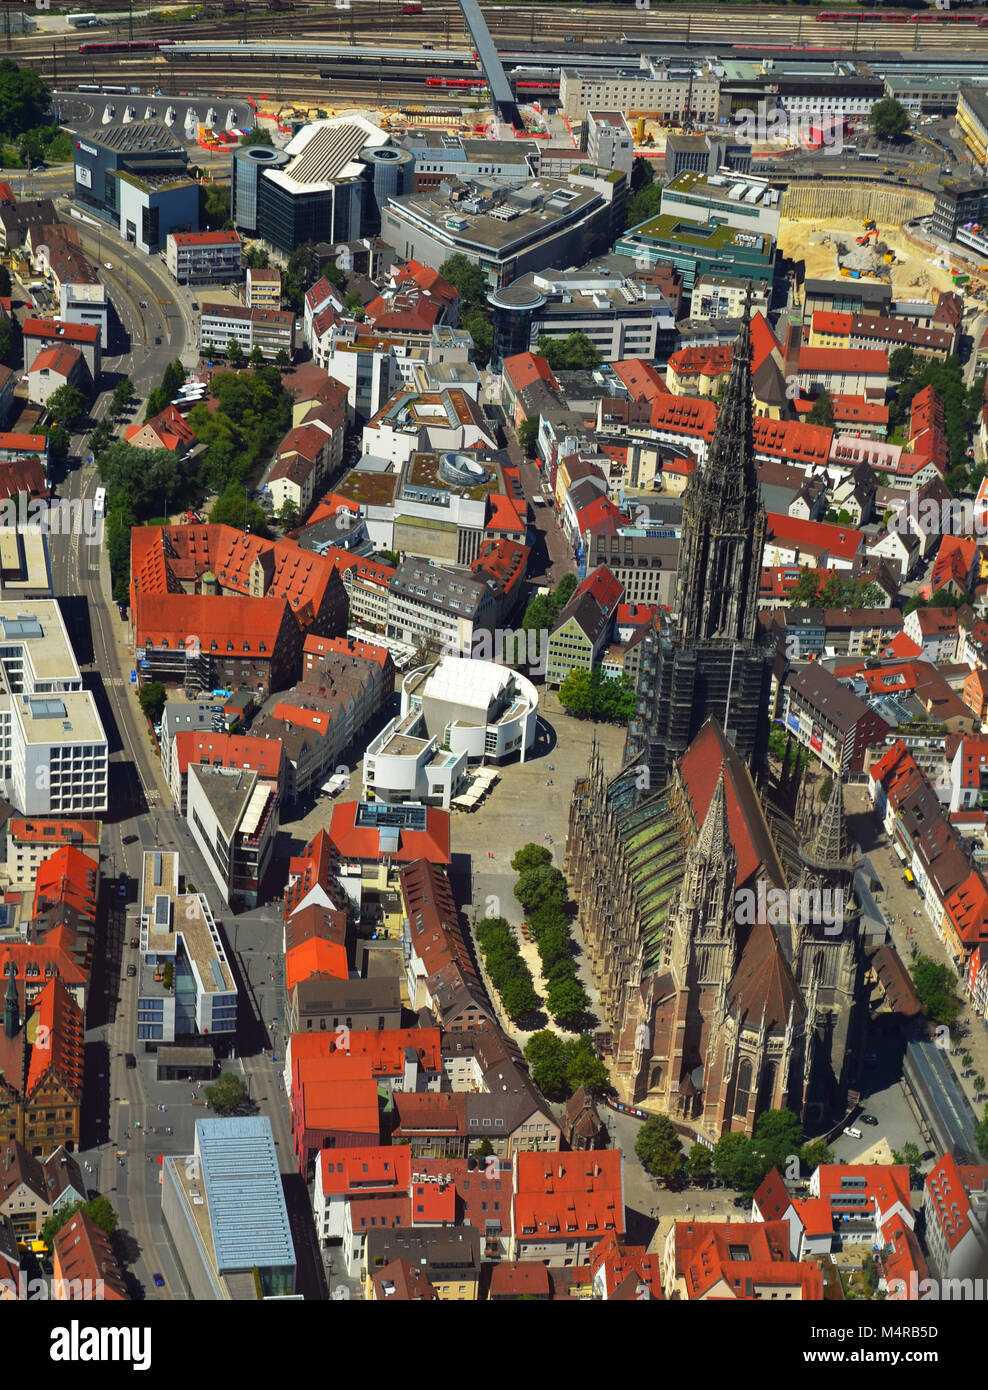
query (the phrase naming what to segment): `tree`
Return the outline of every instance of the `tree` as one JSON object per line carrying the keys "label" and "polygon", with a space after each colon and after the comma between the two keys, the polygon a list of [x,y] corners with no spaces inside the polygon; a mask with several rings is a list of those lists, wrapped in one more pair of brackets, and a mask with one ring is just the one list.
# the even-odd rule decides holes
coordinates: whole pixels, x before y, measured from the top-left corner
{"label": "tree", "polygon": [[910,1171],[910,1181],[912,1185],[917,1185],[921,1177],[920,1165],[922,1161],[922,1156],[918,1147],[914,1142],[906,1142],[901,1150],[892,1150],[892,1159],[895,1164],[908,1166]]}
{"label": "tree", "polygon": [[255,128],[242,138],[240,142],[240,148],[244,148],[256,145],[273,147],[273,140],[271,134],[265,127],[255,126]]}
{"label": "tree", "polygon": [[831,1164],[834,1160],[833,1153],[822,1138],[805,1142],[800,1151],[800,1160],[811,1172],[816,1170],[821,1164]]}
{"label": "tree", "polygon": [[304,292],[319,278],[320,262],[313,242],[309,240],[301,244],[292,254],[282,278],[282,295],[290,302],[298,313],[302,310]]}
{"label": "tree", "polygon": [[269,268],[269,255],[266,249],[259,246],[250,246],[245,254],[246,263],[252,269],[265,269]]}
{"label": "tree", "polygon": [[338,266],[335,261],[328,260],[321,266],[321,274],[335,289],[344,290],[346,283],[346,275]]}
{"label": "tree", "polygon": [[241,530],[248,529],[251,533],[267,538],[272,538],[265,511],[258,503],[247,498],[245,490],[236,483],[231,483],[219,496],[209,514],[210,523],[229,525]]}
{"label": "tree", "polygon": [[294,529],[300,521],[300,514],[298,506],[292,498],[286,498],[277,512],[278,521],[286,532]]}
{"label": "tree", "polygon": [[568,900],[568,889],[564,875],[550,863],[526,869],[520,873],[514,888],[514,895],[528,913],[548,905],[552,905],[562,908]]}
{"label": "tree", "polygon": [[180,361],[175,360],[166,367],[160,386],[150,393],[148,400],[144,418],[146,422],[152,419],[163,410],[176,395],[187,376],[186,370]]}
{"label": "tree", "polygon": [[574,668],[560,685],[558,693],[559,701],[568,714],[578,718],[587,718],[593,713],[593,692],[590,672]]}
{"label": "tree", "polygon": [[9,297],[12,289],[10,273],[6,267],[0,266],[0,296]]}
{"label": "tree", "polygon": [[133,392],[133,386],[129,377],[124,377],[115,386],[112,396],[110,409],[112,415],[117,416],[125,412],[130,402]]}
{"label": "tree", "polygon": [[562,340],[543,335],[538,340],[538,353],[544,357],[553,371],[562,370],[591,370],[599,366],[603,359],[601,353],[584,332],[576,330]]}
{"label": "tree", "polygon": [[44,432],[49,442],[49,451],[53,460],[59,462],[64,461],[68,456],[71,443],[71,437],[68,430],[60,424],[53,424],[45,427]]}
{"label": "tree", "polygon": [[978,1073],[973,1080],[974,1088],[977,1095],[983,1092],[986,1084],[986,1080],[984,1074]]}
{"label": "tree", "polygon": [[971,1067],[973,1063],[973,1058],[971,1052],[966,1052],[962,1055],[961,1062],[962,1066],[966,1069]]}
{"label": "tree", "polygon": [[571,1095],[582,1087],[596,1099],[612,1089],[609,1074],[606,1067],[597,1055],[589,1036],[584,1034],[574,1039],[566,1041],[564,1045],[566,1064],[566,1080]]}
{"label": "tree", "polygon": [[908,129],[910,122],[909,113],[903,105],[893,98],[884,98],[873,105],[868,117],[869,128],[880,138],[888,141],[895,140]]}
{"label": "tree", "polygon": [[829,392],[824,391],[816,398],[812,407],[807,416],[808,423],[832,427],[834,423],[834,410],[832,397]]}
{"label": "tree", "polygon": [[516,1022],[533,1012],[537,1007],[539,1002],[531,977],[518,975],[506,981],[500,992],[502,1004],[511,1021]]}
{"label": "tree", "polygon": [[642,1166],[650,1175],[660,1178],[668,1184],[681,1171],[683,1160],[682,1141],[670,1119],[666,1115],[649,1116],[640,1129],[635,1142],[635,1154]]}
{"label": "tree", "polygon": [[231,1115],[239,1112],[247,1098],[247,1090],[240,1078],[231,1073],[223,1073],[214,1084],[205,1088],[205,1097],[209,1105],[220,1115]]}
{"label": "tree", "polygon": [[789,604],[793,607],[811,606],[816,604],[819,590],[819,577],[816,571],[807,565],[802,568],[800,576],[788,597]]}
{"label": "tree", "polygon": [[950,1025],[955,1021],[961,1009],[961,1004],[954,991],[956,977],[947,965],[938,963],[924,954],[919,954],[911,967],[911,973],[916,993],[925,1014],[935,1023]]}
{"label": "tree", "polygon": [[139,692],[138,699],[143,713],[153,724],[157,724],[161,718],[166,699],[166,690],[163,683],[155,681],[144,685]]}
{"label": "tree", "polygon": [[530,459],[535,457],[537,450],[537,442],[540,424],[540,416],[532,416],[523,421],[517,432],[520,447],[524,450],[526,457]]}
{"label": "tree", "polygon": [[363,304],[359,295],[355,292],[347,292],[344,297],[344,304],[347,311],[353,319],[359,322],[363,321],[365,317],[365,312]]}
{"label": "tree", "polygon": [[13,346],[13,329],[12,320],[5,318],[0,318],[0,364],[9,365]]}
{"label": "tree", "polygon": [[220,230],[230,221],[231,203],[231,191],[229,185],[200,183],[198,187],[200,226],[200,230]]}
{"label": "tree", "polygon": [[688,1152],[686,1158],[686,1171],[691,1181],[704,1184],[713,1174],[713,1154],[704,1144],[694,1143]]}
{"label": "tree", "polygon": [[719,1180],[729,1187],[740,1189],[744,1186],[750,1159],[751,1142],[743,1133],[729,1132],[721,1136],[715,1144],[713,1155],[714,1170]]}
{"label": "tree", "polygon": [[478,1142],[472,1149],[472,1156],[476,1158],[485,1158],[494,1154],[494,1149],[489,1139],[485,1137]]}
{"label": "tree", "polygon": [[485,306],[489,286],[487,278],[482,270],[461,253],[455,253],[440,265],[439,274],[458,291],[464,303],[463,307]]}
{"label": "tree", "polygon": [[481,367],[486,366],[489,360],[493,343],[493,334],[489,319],[488,311],[479,306],[473,306],[461,314],[461,325],[465,331],[469,333],[473,342],[475,363]]}
{"label": "tree", "polygon": [[236,368],[242,366],[244,361],[244,354],[241,346],[238,340],[231,338],[226,345],[225,354],[232,367]]}
{"label": "tree", "polygon": [[549,850],[544,846],[530,842],[518,850],[511,859],[511,867],[518,875],[530,869],[543,867],[552,864],[552,856]]}
{"label": "tree", "polygon": [[655,170],[653,161],[640,156],[634,157],[629,187],[632,194],[638,193],[642,189],[653,184],[655,177]]}
{"label": "tree", "polygon": [[590,1000],[580,982],[574,978],[555,978],[548,981],[546,1003],[551,1016],[558,1026],[575,1031],[578,1024],[585,1016],[590,1006]]}
{"label": "tree", "polygon": [[283,369],[291,366],[291,356],[285,348],[279,348],[274,359],[275,365]]}
{"label": "tree", "polygon": [[545,1029],[531,1035],[522,1052],[529,1065],[533,1081],[547,1098],[555,1101],[567,1099],[572,1092],[567,1080],[567,1060],[566,1043],[553,1031]]}
{"label": "tree", "polygon": [[7,58],[0,60],[0,134],[9,137],[16,137],[42,124],[43,118],[50,108],[51,90],[34,70],[27,67],[20,68]]}
{"label": "tree", "polygon": [[49,398],[46,407],[51,418],[54,423],[70,430],[74,424],[86,414],[88,409],[88,400],[84,393],[70,385],[66,384],[56,389]]}
{"label": "tree", "polygon": [[797,1116],[787,1108],[765,1110],[756,1119],[753,1148],[760,1159],[764,1159],[766,1172],[772,1167],[784,1167],[788,1158],[799,1153],[805,1138],[802,1126]]}
{"label": "tree", "polygon": [[264,359],[264,355],[262,349],[258,344],[254,344],[251,349],[248,360],[251,367],[256,368],[262,365]]}
{"label": "tree", "polygon": [[99,470],[107,492],[108,510],[128,506],[138,520],[169,514],[170,509],[180,510],[189,505],[198,495],[199,487],[195,466],[179,459],[178,454],[165,449],[145,450],[118,439],[102,452],[99,459]]}
{"label": "tree", "polygon": [[84,1212],[107,1237],[112,1236],[118,1227],[119,1218],[107,1197],[101,1195],[88,1201],[79,1200],[60,1209],[47,1219],[42,1228],[41,1240],[50,1248],[59,1231],[80,1211]]}
{"label": "tree", "polygon": [[911,375],[914,369],[915,356],[913,348],[907,346],[903,346],[893,350],[889,357],[889,377],[896,382],[903,381]]}
{"label": "tree", "polygon": [[658,215],[660,209],[662,189],[660,185],[653,183],[640,188],[628,198],[626,208],[626,228],[634,228]]}

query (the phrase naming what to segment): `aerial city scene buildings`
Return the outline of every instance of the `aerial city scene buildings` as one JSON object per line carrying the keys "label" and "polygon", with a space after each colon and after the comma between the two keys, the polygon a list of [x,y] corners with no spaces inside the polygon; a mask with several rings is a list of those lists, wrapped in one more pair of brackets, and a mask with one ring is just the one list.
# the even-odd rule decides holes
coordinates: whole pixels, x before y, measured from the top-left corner
{"label": "aerial city scene buildings", "polygon": [[[896,1359],[866,1335],[878,1318],[930,1325],[929,1304],[988,1298],[988,11],[968,6],[675,5],[479,6],[475,0],[250,0],[79,13],[52,3],[4,15],[0,127],[0,1301],[47,1302],[67,1360],[86,1359],[87,1321],[50,1305],[113,1300],[112,1325],[168,1323],[158,1303],[502,1301],[806,1302],[804,1338],[859,1335],[858,1361]],[[143,1364],[137,1329],[117,1359]]]}

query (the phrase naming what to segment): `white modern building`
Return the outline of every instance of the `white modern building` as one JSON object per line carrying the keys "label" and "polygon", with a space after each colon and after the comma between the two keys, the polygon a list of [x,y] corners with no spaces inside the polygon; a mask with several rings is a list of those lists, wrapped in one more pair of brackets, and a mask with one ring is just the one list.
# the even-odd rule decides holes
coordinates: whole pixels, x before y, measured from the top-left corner
{"label": "white modern building", "polygon": [[465,753],[470,763],[501,762],[517,752],[522,762],[535,743],[538,717],[538,692],[532,682],[521,673],[496,662],[445,655],[437,665],[418,668],[407,675],[402,682],[402,720],[416,710],[421,713],[426,737],[437,736],[442,747],[454,754]]}
{"label": "white modern building", "polygon": [[64,322],[93,325],[99,329],[101,350],[106,351],[109,345],[108,336],[108,303],[105,286],[98,282],[64,282],[60,284],[60,317]]}
{"label": "white modern building", "polygon": [[190,830],[226,903],[231,906],[257,906],[260,885],[269,865],[279,824],[277,782],[260,778],[255,771],[190,764],[188,771],[187,818]]}
{"label": "white modern building", "polygon": [[413,707],[408,714],[392,719],[368,746],[363,760],[363,799],[395,804],[408,801],[426,803],[449,811],[452,800],[466,787],[468,780],[468,757],[465,750],[458,753],[440,747],[439,736],[426,734],[421,710]]}
{"label": "white modern building", "polygon": [[180,1038],[206,1038],[235,1034],[237,1019],[237,989],[219,932],[205,897],[201,893],[181,890],[178,852],[147,851],[143,854],[138,909],[140,961],[138,995],[137,1038],[151,1050]]}
{"label": "white modern building", "polygon": [[203,303],[200,314],[200,351],[224,353],[231,340],[237,343],[246,357],[256,345],[265,357],[274,357],[280,350],[292,355],[295,315],[289,311],[245,307],[212,303]]}
{"label": "white modern building", "polygon": [[659,288],[639,280],[628,257],[608,256],[577,269],[542,271],[519,279],[512,287],[530,287],[545,297],[545,303],[533,317],[531,346],[534,351],[542,336],[562,341],[574,332],[584,332],[606,361],[618,361],[628,358],[665,361],[678,344],[674,310]]}
{"label": "white modern building", "polygon": [[21,813],[56,817],[89,814],[107,810],[108,743],[91,693],[83,689],[82,679],[58,605],[51,599],[0,602],[0,770],[4,795]]}

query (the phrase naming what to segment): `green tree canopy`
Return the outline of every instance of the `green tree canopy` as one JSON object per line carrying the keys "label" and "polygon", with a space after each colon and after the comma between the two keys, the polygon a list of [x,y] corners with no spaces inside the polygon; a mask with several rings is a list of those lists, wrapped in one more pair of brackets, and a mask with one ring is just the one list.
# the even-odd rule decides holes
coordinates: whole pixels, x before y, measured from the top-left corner
{"label": "green tree canopy", "polygon": [[525,1058],[529,1065],[533,1081],[548,1099],[556,1101],[567,1099],[572,1092],[567,1079],[567,1061],[566,1044],[560,1036],[547,1028],[531,1035],[523,1050]]}
{"label": "green tree canopy", "polygon": [[298,506],[292,498],[286,498],[278,510],[277,515],[278,521],[286,532],[294,529],[300,521],[300,514]]}
{"label": "green tree canopy", "polygon": [[47,409],[52,421],[69,430],[87,413],[89,403],[85,394],[73,386],[66,384],[56,389],[48,399]]}
{"label": "green tree canopy", "polygon": [[232,1073],[222,1073],[215,1083],[205,1088],[204,1095],[209,1105],[220,1115],[232,1115],[238,1113],[244,1106],[247,1099],[247,1089],[242,1080]]}
{"label": "green tree canopy", "polygon": [[575,1030],[584,1019],[590,1006],[590,1000],[583,987],[576,978],[554,978],[548,980],[546,1003],[549,1012],[558,1026]]}
{"label": "green tree canopy", "polygon": [[243,137],[240,142],[240,148],[243,148],[255,145],[259,145],[273,147],[273,139],[266,127],[254,126],[256,127]]}
{"label": "green tree canopy", "polygon": [[561,340],[544,335],[539,338],[537,352],[544,357],[553,371],[564,370],[591,370],[599,366],[603,359],[601,353],[584,332],[576,330]]}
{"label": "green tree canopy", "polygon": [[63,1207],[49,1217],[42,1227],[41,1239],[50,1249],[57,1235],[79,1211],[83,1211],[106,1236],[112,1236],[118,1227],[119,1221],[118,1215],[107,1197],[102,1195],[88,1201],[80,1200]]}
{"label": "green tree canopy", "polygon": [[461,309],[473,307],[486,307],[486,298],[489,288],[487,277],[481,269],[461,253],[455,253],[439,267],[439,274],[459,292],[463,302]]}
{"label": "green tree canopy", "polygon": [[541,868],[552,864],[552,856],[550,851],[544,846],[529,842],[516,851],[511,860],[511,867],[516,873],[520,874],[529,869]]}
{"label": "green tree canopy", "polygon": [[955,993],[956,977],[947,965],[938,963],[924,954],[919,954],[911,967],[911,974],[916,993],[925,1014],[936,1023],[949,1025],[953,1024],[961,1010],[961,1004]]}
{"label": "green tree canopy", "polygon": [[669,1118],[664,1115],[650,1116],[642,1125],[635,1140],[635,1153],[646,1172],[669,1183],[679,1174],[683,1165],[683,1151],[682,1140]]}
{"label": "green tree canopy", "polygon": [[246,498],[243,487],[232,482],[217,498],[209,514],[209,521],[215,524],[224,524],[242,529],[246,526],[254,534],[270,539],[271,535],[265,511],[254,501]]}
{"label": "green tree canopy", "polygon": [[237,339],[231,337],[226,345],[225,354],[232,367],[238,367],[242,365],[245,359],[242,347]]}
{"label": "green tree canopy", "polygon": [[123,377],[114,388],[111,401],[111,415],[120,415],[127,409],[133,394],[133,385],[129,377]]}
{"label": "green tree canopy", "polygon": [[804,1143],[804,1133],[798,1117],[788,1108],[765,1110],[756,1119],[754,1137],[754,1148],[765,1164],[765,1174],[772,1167],[778,1167],[784,1171],[788,1158],[797,1156]]}
{"label": "green tree canopy", "polygon": [[231,201],[231,193],[230,186],[213,183],[200,183],[198,187],[200,230],[217,230],[225,228],[230,221]]}
{"label": "green tree canopy", "polygon": [[694,1143],[688,1152],[686,1158],[686,1171],[691,1180],[695,1182],[703,1182],[710,1178],[713,1172],[713,1154],[704,1144]]}
{"label": "green tree canopy", "polygon": [[869,128],[881,139],[894,140],[905,132],[909,127],[910,119],[907,109],[895,99],[889,97],[879,101],[872,106],[868,118]]}
{"label": "green tree canopy", "polygon": [[581,1034],[577,1038],[565,1041],[566,1079],[571,1094],[582,1087],[596,1099],[613,1089],[607,1068],[597,1055],[589,1035]]}
{"label": "green tree canopy", "polygon": [[832,1151],[823,1138],[819,1138],[805,1142],[800,1150],[800,1158],[802,1163],[812,1172],[821,1165],[834,1163],[834,1157]]}
{"label": "green tree canopy", "polygon": [[889,376],[892,381],[899,382],[909,377],[913,373],[915,362],[915,354],[912,347],[905,345],[892,351],[889,357]]}
{"label": "green tree canopy", "polygon": [[500,992],[503,1007],[512,1021],[517,1022],[533,1012],[538,1006],[539,1001],[530,976],[516,975],[507,980]]}
{"label": "green tree canopy", "polygon": [[831,427],[834,423],[834,409],[832,397],[829,392],[824,391],[815,399],[812,407],[807,416],[808,423]]}
{"label": "green tree canopy", "polygon": [[128,507],[139,521],[185,509],[196,500],[199,490],[196,472],[180,459],[176,453],[163,449],[150,450],[139,448],[118,439],[100,454],[98,466],[106,490],[109,510],[122,506]]}
{"label": "green tree canopy", "polygon": [[155,681],[145,685],[140,689],[138,697],[140,706],[144,714],[154,724],[158,723],[161,718],[166,700],[166,690],[163,683]]}
{"label": "green tree canopy", "polygon": [[16,137],[42,124],[44,117],[50,109],[52,91],[41,79],[37,72],[29,67],[19,67],[9,59],[5,58],[0,61],[0,134],[7,137]]}
{"label": "green tree canopy", "polygon": [[517,433],[520,446],[524,451],[527,458],[534,458],[537,451],[537,442],[540,423],[540,416],[536,415],[526,419],[519,427]]}

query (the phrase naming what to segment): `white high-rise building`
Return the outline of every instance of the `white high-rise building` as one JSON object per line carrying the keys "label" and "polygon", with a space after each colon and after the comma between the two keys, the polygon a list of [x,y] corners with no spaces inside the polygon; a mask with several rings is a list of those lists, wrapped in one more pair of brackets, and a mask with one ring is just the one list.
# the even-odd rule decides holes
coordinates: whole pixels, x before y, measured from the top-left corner
{"label": "white high-rise building", "polygon": [[108,743],[91,693],[83,689],[82,679],[57,602],[49,599],[0,602],[0,775],[4,795],[23,814],[58,817],[89,814],[107,810]]}

